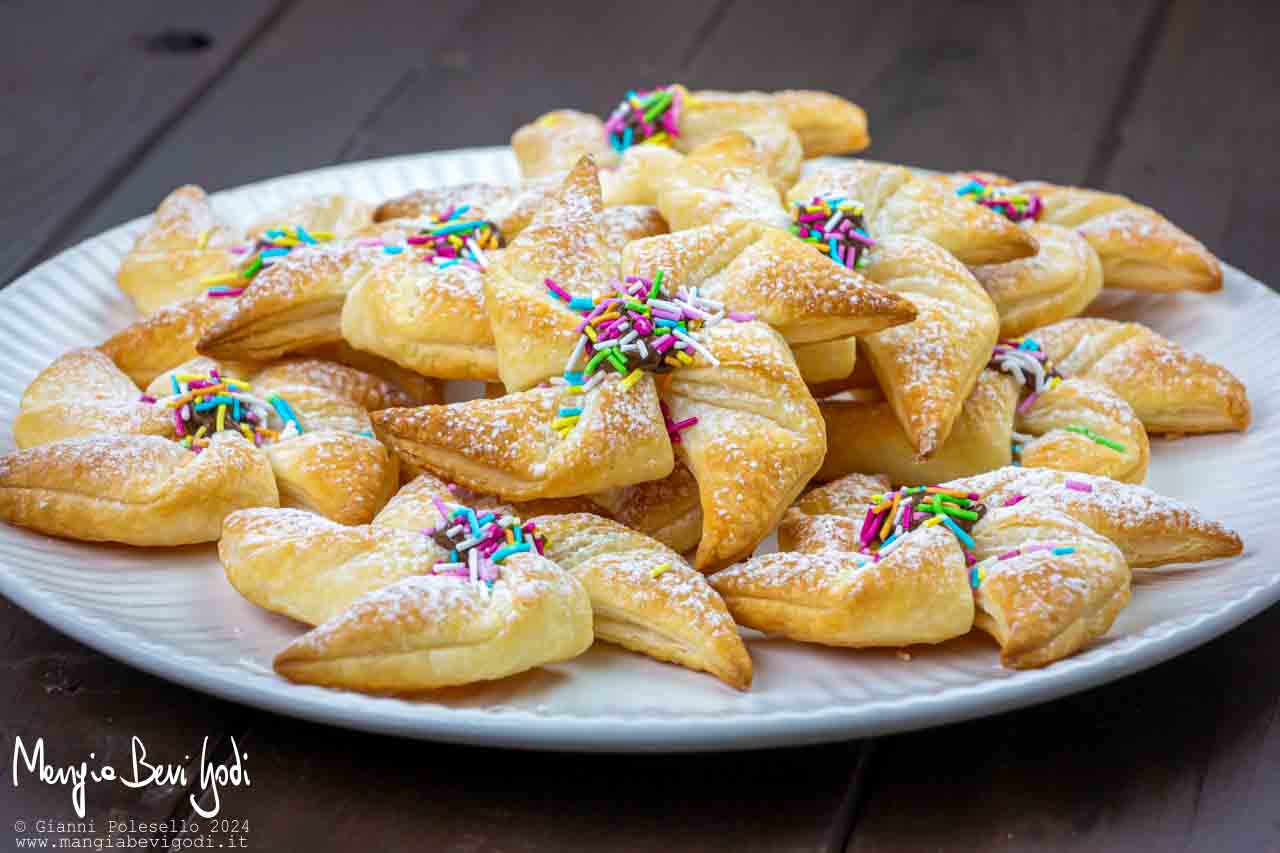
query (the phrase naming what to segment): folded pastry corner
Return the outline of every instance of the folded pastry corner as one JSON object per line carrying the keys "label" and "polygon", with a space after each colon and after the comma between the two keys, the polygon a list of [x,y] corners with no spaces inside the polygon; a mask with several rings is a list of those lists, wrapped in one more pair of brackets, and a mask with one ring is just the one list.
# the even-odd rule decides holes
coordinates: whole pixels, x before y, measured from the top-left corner
{"label": "folded pastry corner", "polygon": [[1127,402],[1134,410],[1149,432],[1191,434],[1245,430],[1249,427],[1252,412],[1244,384],[1227,369],[1137,323],[1127,323],[1099,318],[1076,318],[1039,328],[1030,333],[1064,374],[1101,383]]}
{"label": "folded pastry corner", "polygon": [[219,538],[223,518],[236,510],[250,507],[279,505],[276,483],[267,459],[239,434],[217,433],[206,450],[198,455],[163,437],[147,435],[99,435],[61,440],[0,457],[0,519],[50,535],[90,541],[111,541],[140,546],[167,546],[213,541]]}
{"label": "folded pastry corner", "polygon": [[913,236],[928,240],[949,252],[966,265],[1000,263],[1036,255],[1037,243],[1033,235],[998,213],[956,194],[951,186],[902,166],[863,160],[852,160],[818,168],[791,187],[787,195],[790,204],[806,205],[820,197],[838,197],[861,205],[863,222],[870,237],[876,240],[892,236]]}
{"label": "folded pastry corner", "polygon": [[791,343],[818,342],[867,334],[912,321],[917,313],[909,299],[868,280],[857,271],[834,262],[785,231],[746,219],[723,224],[705,226],[635,241],[622,254],[623,275],[651,276],[661,269],[668,291],[697,287],[698,295],[721,302],[738,312],[749,313],[778,330]]}
{"label": "folded pastry corner", "polygon": [[229,251],[234,239],[230,229],[216,218],[206,193],[200,187],[188,185],[176,189],[162,201],[145,230],[139,235],[117,272],[117,283],[143,314],[149,314],[169,304],[203,294],[209,285],[202,283],[207,277],[225,274],[235,270],[237,259]]}
{"label": "folded pastry corner", "polygon": [[688,423],[675,447],[699,484],[703,526],[695,564],[704,573],[729,564],[749,553],[777,524],[786,508],[818,470],[826,450],[825,432],[819,411],[804,383],[787,346],[779,334],[760,322],[729,322],[709,328],[703,343],[719,364],[702,361],[673,373],[665,397],[673,422]]}
{"label": "folded pastry corner", "polygon": [[499,376],[509,390],[521,391],[562,372],[579,339],[581,318],[566,302],[549,296],[547,280],[571,296],[593,299],[610,290],[616,270],[602,224],[602,204],[596,166],[590,158],[584,156],[535,215],[532,221],[490,267],[485,277],[485,297],[497,355]]}
{"label": "folded pastry corner", "polygon": [[591,513],[544,515],[531,520],[546,538],[545,555],[581,580],[591,599],[596,637],[657,659],[708,672],[741,691],[749,688],[752,677],[752,663],[728,610],[702,574],[693,569],[674,551],[642,533]]}
{"label": "folded pastry corner", "polygon": [[562,386],[541,387],[495,399],[482,399],[442,406],[382,410],[371,415],[377,434],[406,462],[474,490],[512,500],[583,495],[664,477],[672,471],[674,459],[652,379],[647,376],[632,384],[612,373],[587,393],[572,398],[572,404],[581,410],[576,424],[563,438],[553,425],[568,396]]}
{"label": "folded pastry corner", "polygon": [[293,682],[377,692],[413,692],[501,678],[543,665],[573,658],[587,649],[593,641],[591,601],[582,585],[570,574],[534,552],[508,557],[491,589],[463,578],[413,575],[360,598],[335,617],[292,642],[274,660],[275,671]]}
{"label": "folded pastry corner", "polygon": [[867,359],[887,399],[919,456],[926,459],[944,445],[955,421],[987,362],[997,341],[999,320],[994,304],[970,272],[949,253],[925,239],[891,235],[880,240],[863,272],[871,280],[912,301],[918,313],[914,321],[861,338]]}
{"label": "folded pastry corner", "polygon": [[409,531],[387,526],[348,526],[298,508],[259,508],[235,511],[224,520],[217,550],[229,583],[246,599],[265,609],[314,626],[336,617],[358,598],[407,577],[428,574],[433,566],[449,554],[421,531]]}

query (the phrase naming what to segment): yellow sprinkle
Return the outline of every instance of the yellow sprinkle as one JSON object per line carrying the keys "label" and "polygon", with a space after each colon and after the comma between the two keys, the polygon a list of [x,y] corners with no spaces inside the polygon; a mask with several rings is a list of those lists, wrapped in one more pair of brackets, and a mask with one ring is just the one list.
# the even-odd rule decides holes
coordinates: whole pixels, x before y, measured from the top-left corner
{"label": "yellow sprinkle", "polygon": [[669,563],[664,563],[653,568],[650,572],[651,578],[656,579],[672,569],[672,565]]}
{"label": "yellow sprinkle", "polygon": [[559,417],[553,420],[552,424],[553,428],[559,429],[564,428],[572,428],[579,421],[579,416],[575,415],[574,416],[564,417]]}
{"label": "yellow sprinkle", "polygon": [[218,431],[222,431],[225,427],[225,421],[226,405],[224,404],[218,406],[217,412],[216,427]]}
{"label": "yellow sprinkle", "polygon": [[681,363],[672,356],[669,355],[664,359],[664,363],[668,364],[674,367],[678,367],[682,366]]}
{"label": "yellow sprinkle", "polygon": [[508,544],[514,544],[515,541],[513,531],[509,528],[507,528],[506,533],[506,540]]}
{"label": "yellow sprinkle", "polygon": [[197,242],[197,247],[200,249],[204,249],[208,244],[212,229],[206,229],[200,233]]}
{"label": "yellow sprinkle", "polygon": [[595,326],[616,318],[620,317],[620,313],[616,310],[612,309],[594,317],[589,325]]}
{"label": "yellow sprinkle", "polygon": [[275,245],[281,246],[294,247],[300,245],[302,241],[292,237],[280,237],[278,238],[271,238],[271,242]]}
{"label": "yellow sprinkle", "polygon": [[321,231],[314,232],[310,232],[312,237],[317,240],[332,240],[335,236],[333,232]]}
{"label": "yellow sprinkle", "polygon": [[562,439],[567,439],[568,435],[572,430],[572,428],[564,428],[557,431]]}
{"label": "yellow sprinkle", "polygon": [[670,139],[666,131],[660,131],[644,141],[648,144],[663,145],[670,145]]}
{"label": "yellow sprinkle", "polygon": [[201,285],[212,286],[232,283],[240,281],[241,277],[239,273],[228,273],[204,278],[200,280]]}
{"label": "yellow sprinkle", "polygon": [[240,429],[241,433],[248,439],[252,440],[253,436],[249,428],[246,424],[241,424]]}
{"label": "yellow sprinkle", "polygon": [[589,325],[585,327],[584,331],[588,338],[593,342],[597,340],[597,336],[595,328]]}
{"label": "yellow sprinkle", "polygon": [[621,383],[622,390],[628,390],[636,384],[642,378],[643,373],[639,368],[635,368],[625,377]]}
{"label": "yellow sprinkle", "polygon": [[564,388],[564,393],[571,394],[584,394],[587,392],[583,386],[568,386]]}
{"label": "yellow sprinkle", "polygon": [[686,353],[682,351],[676,353],[677,357],[683,364],[687,365],[693,363],[694,359]]}
{"label": "yellow sprinkle", "polygon": [[206,423],[206,425],[201,425],[195,434],[195,438],[198,439],[202,438],[207,432],[208,427]]}
{"label": "yellow sprinkle", "polygon": [[924,526],[933,526],[938,525],[943,523],[943,516],[939,515],[935,515],[933,518],[926,522]]}

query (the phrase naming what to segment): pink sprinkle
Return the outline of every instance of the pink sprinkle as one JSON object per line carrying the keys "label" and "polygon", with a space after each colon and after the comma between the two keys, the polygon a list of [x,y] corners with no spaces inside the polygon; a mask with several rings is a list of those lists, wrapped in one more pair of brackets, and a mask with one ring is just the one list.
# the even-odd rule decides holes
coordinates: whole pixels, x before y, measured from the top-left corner
{"label": "pink sprinkle", "polygon": [[422,245],[431,242],[431,237],[424,235],[416,235],[406,238],[406,243],[409,245]]}
{"label": "pink sprinkle", "polygon": [[175,428],[178,436],[185,436],[186,432],[184,424],[179,410],[174,410],[174,416]]}
{"label": "pink sprinkle", "polygon": [[153,404],[157,402],[157,399],[150,395],[144,394],[140,396],[139,401],[141,402]]}
{"label": "pink sprinkle", "polygon": [[571,296],[553,281],[549,278],[545,279],[545,284],[549,290],[550,290],[566,302],[571,301]]}
{"label": "pink sprinkle", "polygon": [[1089,493],[1093,491],[1093,487],[1089,484],[1081,481],[1068,479],[1065,483],[1066,488],[1076,491]]}
{"label": "pink sprinkle", "polygon": [[730,320],[737,322],[747,322],[755,320],[756,316],[754,312],[744,312],[730,311],[726,314]]}
{"label": "pink sprinkle", "polygon": [[1038,398],[1040,396],[1040,392],[1031,392],[1017,407],[1017,413],[1025,413]]}
{"label": "pink sprinkle", "polygon": [[1021,494],[1009,498],[1003,502],[1002,507],[1007,507],[1015,505],[1025,499],[1027,495]]}
{"label": "pink sprinkle", "polygon": [[449,517],[449,513],[445,504],[437,497],[433,496],[432,500],[444,523],[447,524]]}
{"label": "pink sprinkle", "polygon": [[1005,560],[1013,558],[1018,556],[1022,553],[1020,549],[1015,549],[1004,553],[998,556],[998,560]]}

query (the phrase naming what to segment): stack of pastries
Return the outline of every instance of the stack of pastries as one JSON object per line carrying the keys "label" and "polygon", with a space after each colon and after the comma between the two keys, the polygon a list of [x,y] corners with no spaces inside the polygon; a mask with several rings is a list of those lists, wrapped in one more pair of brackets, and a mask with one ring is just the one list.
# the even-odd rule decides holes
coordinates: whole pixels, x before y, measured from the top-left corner
{"label": "stack of pastries", "polygon": [[[499,678],[582,654],[597,638],[747,690],[753,666],[740,626],[809,643],[852,648],[940,643],[981,628],[1009,667],[1041,667],[1081,650],[1106,633],[1130,598],[1132,573],[1239,554],[1242,542],[1228,528],[1142,486],[1153,448],[1148,435],[1244,431],[1251,415],[1244,387],[1229,371],[1140,324],[1080,316],[1103,288],[1212,291],[1221,288],[1220,264],[1206,248],[1155,211],[1116,194],[979,173],[935,174],[863,159],[804,161],[859,152],[869,141],[864,111],[827,92],[696,92],[677,85],[630,93],[608,117],[560,109],[517,129],[511,142],[525,182],[425,188],[395,199],[309,198],[251,225],[224,223],[200,188],[181,187],[162,202],[117,273],[141,318],[104,342],[62,355],[27,387],[12,428],[18,450],[0,460],[0,517],[48,535],[151,547],[215,541],[229,583],[250,602],[307,626],[274,660],[278,674],[294,681],[362,691],[411,692]],[[484,395],[444,405],[445,382],[484,382]],[[775,531],[779,551],[752,556]]]}

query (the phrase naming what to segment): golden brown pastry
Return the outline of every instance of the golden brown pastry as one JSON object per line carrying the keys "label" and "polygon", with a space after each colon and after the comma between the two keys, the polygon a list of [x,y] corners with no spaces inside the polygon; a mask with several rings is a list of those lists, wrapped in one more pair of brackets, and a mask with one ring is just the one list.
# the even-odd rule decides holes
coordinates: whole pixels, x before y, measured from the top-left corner
{"label": "golden brown pastry", "polygon": [[751,685],[752,665],[733,620],[720,597],[701,574],[686,564],[679,554],[651,538],[615,522],[587,513],[538,516],[531,520],[546,537],[545,555],[580,580],[591,598],[595,637],[660,660],[707,672],[743,691]]}
{"label": "golden brown pastry", "polygon": [[1073,230],[1055,225],[1031,222],[1023,226],[1036,240],[1040,251],[1032,257],[1009,262],[972,267],[972,272],[991,297],[1000,316],[1000,337],[1005,338],[1020,336],[1040,326],[1080,314],[1097,296],[1103,285],[1102,267],[1096,252],[1083,237]]}
{"label": "golden brown pastry", "polygon": [[556,110],[515,131],[511,143],[525,178],[564,174],[583,155],[592,155],[603,169],[625,171],[630,163],[655,151],[667,155],[690,151],[729,132],[738,131],[751,135],[768,151],[769,167],[781,190],[796,180],[801,159],[857,151],[867,146],[866,115],[859,107],[835,95],[817,91],[792,90],[773,93],[705,91],[689,92],[677,85],[631,94],[605,122],[594,116],[571,110]]}
{"label": "golden brown pastry", "polygon": [[184,186],[175,190],[160,204],[147,227],[123,260],[117,275],[117,283],[145,315],[166,305],[203,294],[209,286],[203,279],[232,272],[238,267],[239,258],[230,252],[235,238],[229,227],[216,218],[206,193],[197,186]]}
{"label": "golden brown pastry", "polygon": [[1182,564],[1238,555],[1243,547],[1239,536],[1218,522],[1209,520],[1188,504],[1137,485],[1123,483],[1104,477],[1042,469],[1007,467],[991,472],[942,484],[946,487],[980,493],[989,507],[1016,505],[1042,511],[1053,509],[1079,521],[1116,544],[1132,568],[1155,568],[1170,564]]}
{"label": "golden brown pastry", "polygon": [[265,609],[316,626],[338,616],[360,597],[408,577],[430,574],[434,565],[448,558],[448,552],[419,530],[411,531],[385,525],[346,526],[301,509],[259,509],[240,510],[226,517],[217,549],[229,583],[246,599]]}
{"label": "golden brown pastry", "polygon": [[1098,318],[1072,319],[1034,330],[1029,336],[1035,338],[1064,375],[1085,378],[1107,386],[1132,407],[1150,433],[1201,433],[1245,430],[1250,424],[1250,406],[1244,384],[1223,367],[1137,323],[1125,323]]}
{"label": "golden brown pastry", "polygon": [[790,225],[790,217],[769,170],[768,152],[757,139],[737,130],[714,138],[692,150],[665,179],[657,197],[656,205],[673,231],[703,226],[749,220],[784,228]]}
{"label": "golden brown pastry", "polygon": [[967,269],[946,251],[925,239],[890,235],[879,240],[862,272],[868,279],[911,301],[917,310],[916,320],[860,338],[866,359],[917,455],[926,459],[945,444],[953,424],[988,360],[997,339],[999,321],[994,304]]}
{"label": "golden brown pastry", "polygon": [[[363,404],[381,404],[397,394],[386,382],[344,366],[312,360],[293,360],[257,369],[196,359],[157,377],[144,393],[97,350],[78,350],[64,355],[39,375],[25,393],[15,425],[15,439],[23,447],[54,443],[69,438],[108,434],[144,434],[162,436],[199,452],[213,435],[228,429],[251,439],[267,457],[278,481],[270,502],[307,508],[348,524],[371,519],[395,489],[398,476],[396,461],[375,438]],[[217,386],[214,391],[187,393],[193,381],[195,388]]]}
{"label": "golden brown pastry", "polygon": [[583,158],[535,216],[533,220],[490,267],[485,276],[485,298],[497,354],[499,375],[509,391],[523,390],[562,373],[582,334],[577,329],[583,318],[566,304],[548,294],[548,279],[573,297],[597,298],[612,290],[617,271],[602,226],[602,204],[596,168],[590,158]]}
{"label": "golden brown pastry", "polygon": [[661,270],[666,293],[696,289],[698,296],[720,302],[732,311],[750,314],[774,327],[791,343],[819,342],[867,334],[911,321],[916,315],[908,295],[900,295],[819,254],[783,230],[749,220],[713,225],[635,241],[622,254],[622,274],[651,278]]}
{"label": "golden brown pastry", "polygon": [[1154,210],[1120,195],[1035,181],[1014,183],[997,175],[977,173],[941,176],[938,180],[969,198],[1019,219],[1035,219],[1041,222],[1075,229],[1098,253],[1106,287],[1162,291],[1190,290],[1211,291],[1222,288],[1222,276],[1219,261],[1200,243]]}
{"label": "golden brown pastry", "polygon": [[703,527],[695,563],[699,571],[711,571],[749,554],[776,525],[786,508],[818,470],[827,448],[821,416],[783,339],[763,323],[722,323],[705,334],[705,346],[719,362],[713,365],[704,359],[673,373],[665,397],[671,421],[681,425],[697,419],[679,432],[676,451],[699,484]]}
{"label": "golden brown pastry", "polygon": [[287,354],[341,341],[341,312],[347,293],[363,278],[395,257],[385,251],[385,247],[357,240],[316,245],[296,250],[258,275],[235,303],[229,314],[215,322],[204,334],[196,346],[199,353],[213,358],[246,361],[269,361]]}
{"label": "golden brown pastry", "polygon": [[588,648],[593,640],[591,606],[585,590],[575,578],[536,553],[520,553],[506,559],[492,588],[460,577],[414,576],[362,597],[337,616],[294,641],[274,659],[276,672],[292,681],[367,691],[416,691],[496,679],[577,656]]}
{"label": "golden brown pastry", "polygon": [[521,185],[511,186],[476,182],[421,189],[383,203],[375,210],[374,219],[378,222],[406,219],[415,220],[420,217],[469,205],[481,210],[498,226],[502,235],[508,240],[513,239],[532,219],[534,214],[559,184],[559,175],[546,179],[529,181]]}
{"label": "golden brown pastry", "polygon": [[217,540],[223,519],[235,510],[257,506],[275,506],[279,500],[275,480],[266,457],[238,434],[217,433],[205,451],[197,455],[164,437],[138,434],[98,435],[57,441],[0,457],[0,519],[50,535],[89,541],[110,541],[142,546],[172,546]]}
{"label": "golden brown pastry", "polygon": [[64,439],[96,433],[124,433],[158,435],[172,435],[173,427],[168,413],[143,400],[141,390],[102,353],[92,349],[80,349],[64,354],[43,370],[23,392],[12,428],[17,448],[23,449]]}
{"label": "golden brown pastry", "polygon": [[[674,461],[652,379],[646,377],[631,385],[612,373],[586,394],[569,395],[561,385],[537,388],[494,399],[482,399],[442,406],[384,410],[371,415],[378,436],[408,463],[474,490],[513,500],[583,495],[663,477],[671,472]],[[582,410],[574,427],[563,438],[554,425],[561,409],[570,404]]]}
{"label": "golden brown pastry", "polygon": [[1106,478],[1042,470],[1004,468],[988,474],[941,485],[873,494],[884,480],[855,474],[812,492],[790,509],[779,533],[780,546],[794,550],[759,557],[711,576],[739,623],[807,641],[857,647],[940,641],[966,632],[975,624],[998,640],[1004,665],[1021,668],[1045,665],[1077,651],[1107,631],[1130,597],[1130,567],[1210,559],[1240,552],[1238,537],[1183,504]]}
{"label": "golden brown pastry", "polygon": [[[596,508],[588,510],[611,518],[658,541],[682,555],[696,548],[702,534],[703,521],[698,483],[686,465],[677,458],[674,468],[667,477],[630,486],[612,489],[589,496]],[[678,433],[672,442],[679,443]]]}
{"label": "golden brown pastry", "polygon": [[819,168],[795,184],[786,194],[789,205],[809,205],[814,198],[835,196],[861,203],[867,233],[875,240],[890,236],[912,236],[926,239],[947,250],[967,265],[1000,263],[1036,255],[1037,244],[1032,233],[1020,228],[1002,215],[957,195],[947,186],[902,166],[862,160],[853,160]]}
{"label": "golden brown pastry", "polygon": [[248,235],[254,239],[263,238],[269,230],[292,228],[302,225],[307,231],[331,234],[338,239],[360,232],[373,222],[373,206],[363,201],[338,193],[330,193],[308,197],[272,212],[248,228]]}
{"label": "golden brown pastry", "polygon": [[99,345],[98,349],[113,361],[138,386],[148,385],[157,375],[197,356],[196,344],[206,331],[233,309],[233,299],[200,296],[160,308],[117,333]]}
{"label": "golden brown pastry", "polygon": [[827,481],[854,472],[883,471],[893,483],[913,485],[936,482],[985,472],[1017,461],[1024,466],[1090,472],[1132,482],[1142,482],[1149,462],[1149,441],[1141,422],[1126,403],[1104,387],[1083,379],[1069,379],[1044,392],[1021,412],[1019,385],[1012,377],[993,370],[984,370],[957,418],[946,442],[930,458],[920,459],[882,394],[856,401],[824,400],[819,405],[828,431],[828,452],[818,477]]}

